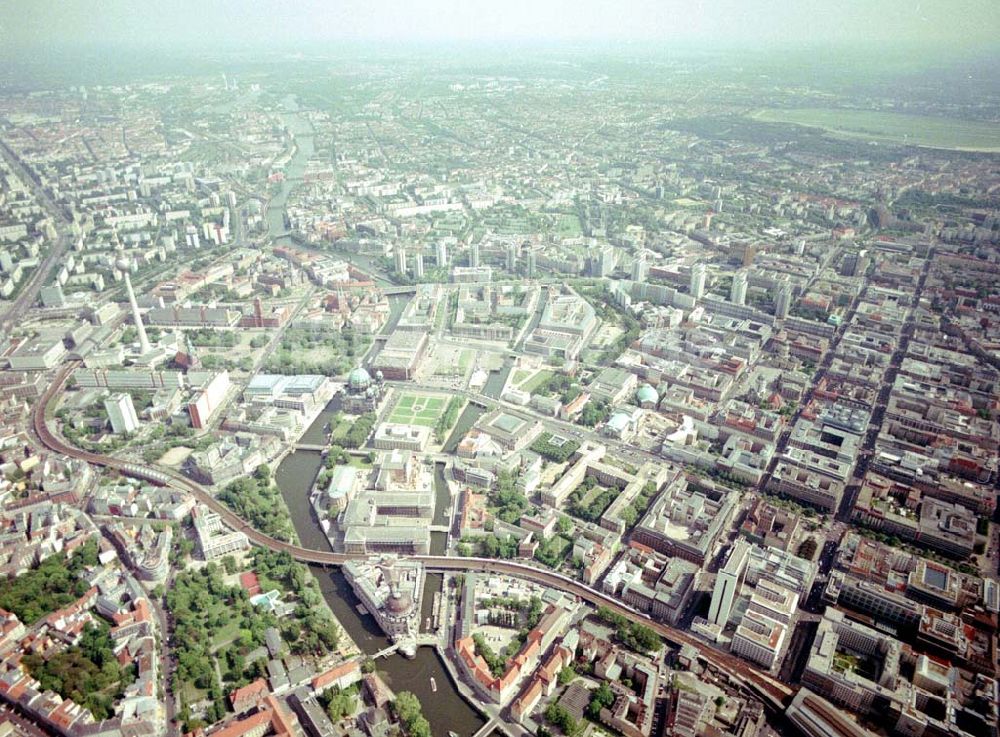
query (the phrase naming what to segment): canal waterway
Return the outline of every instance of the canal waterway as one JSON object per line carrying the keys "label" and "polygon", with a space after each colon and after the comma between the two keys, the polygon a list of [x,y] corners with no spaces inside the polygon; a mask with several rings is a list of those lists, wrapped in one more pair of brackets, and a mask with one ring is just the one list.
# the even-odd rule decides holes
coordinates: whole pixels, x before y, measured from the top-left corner
{"label": "canal waterway", "polygon": [[508,377],[513,367],[513,362],[509,359],[505,359],[502,368],[489,372],[488,378],[483,388],[482,394],[495,400],[500,398]]}
{"label": "canal waterway", "polygon": [[[397,654],[377,660],[377,668],[392,690],[409,690],[419,698],[435,735],[446,735],[451,731],[464,737],[475,733],[486,721],[459,693],[437,652],[432,647],[420,647],[412,660]],[[309,502],[311,487],[323,464],[322,456],[316,451],[296,451],[285,458],[276,471],[276,480],[291,514],[299,539],[304,546],[322,550],[330,547]],[[358,610],[359,601],[340,569],[311,566],[325,599],[347,633],[366,654],[374,654],[389,644],[374,619]],[[442,586],[442,574],[428,574],[422,603],[421,624],[431,617],[434,595]],[[446,533],[433,533],[432,548],[444,548]],[[323,424],[319,424],[316,432],[322,432]]]}
{"label": "canal waterway", "polygon": [[462,439],[472,427],[479,418],[486,412],[485,408],[477,404],[469,402],[463,410],[443,447],[443,451],[447,453],[454,453]]}

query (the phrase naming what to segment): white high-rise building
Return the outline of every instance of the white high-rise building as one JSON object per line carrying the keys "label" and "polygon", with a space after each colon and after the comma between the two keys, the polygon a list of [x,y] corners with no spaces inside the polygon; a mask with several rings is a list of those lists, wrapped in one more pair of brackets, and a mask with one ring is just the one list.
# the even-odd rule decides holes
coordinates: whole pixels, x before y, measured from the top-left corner
{"label": "white high-rise building", "polygon": [[405,248],[401,246],[397,246],[394,251],[395,267],[396,272],[400,274],[406,274],[407,270],[407,256]]}
{"label": "white high-rise building", "polygon": [[733,304],[740,305],[744,305],[746,300],[747,284],[747,275],[745,271],[740,271],[734,274],[730,292],[730,300]]}
{"label": "white high-rise building", "polygon": [[188,410],[192,427],[199,430],[207,427],[216,411],[222,404],[230,387],[229,372],[224,370],[215,376],[205,384],[201,390],[188,405]]}
{"label": "white high-rise building", "polygon": [[517,255],[517,249],[516,244],[512,243],[507,246],[507,270],[513,273],[516,269]]}
{"label": "white high-rise building", "polygon": [[591,271],[592,275],[602,278],[610,276],[613,272],[615,267],[615,254],[614,249],[610,246],[604,246],[593,256],[592,260]]}
{"label": "white high-rise building", "polygon": [[782,319],[788,316],[790,310],[792,299],[791,285],[786,282],[782,282],[777,288],[775,300],[775,317]]}
{"label": "white high-rise building", "polygon": [[726,563],[717,573],[707,621],[724,629],[731,615],[734,604],[738,596],[749,558],[750,544],[740,537],[733,545]]}
{"label": "white high-rise building", "polygon": [[436,259],[438,267],[446,267],[448,264],[447,245],[443,242],[438,242],[436,246]]}
{"label": "white high-rise building", "polygon": [[417,278],[423,278],[424,274],[424,262],[422,253],[419,252],[414,255],[414,276]]}
{"label": "white high-rise building", "polygon": [[480,265],[480,248],[478,243],[473,243],[470,248],[470,254],[469,265],[474,268],[478,268]]}
{"label": "white high-rise building", "polygon": [[649,271],[648,264],[646,260],[645,254],[641,254],[633,261],[631,275],[632,281],[640,282],[644,282],[647,280]]}
{"label": "white high-rise building", "polygon": [[114,433],[119,434],[128,434],[133,433],[139,428],[139,421],[130,395],[125,392],[109,396],[103,403]]}
{"label": "white high-rise building", "polygon": [[696,264],[691,268],[690,289],[690,295],[696,299],[702,298],[704,294],[706,278],[706,270],[704,264]]}
{"label": "white high-rise building", "polygon": [[[197,229],[192,225],[188,225],[185,231],[185,242],[188,247],[196,249],[200,248],[200,236]],[[193,178],[191,178],[192,184],[193,182]]]}
{"label": "white high-rise building", "polygon": [[528,250],[526,256],[526,271],[529,278],[535,278],[537,266],[537,253],[533,250]]}

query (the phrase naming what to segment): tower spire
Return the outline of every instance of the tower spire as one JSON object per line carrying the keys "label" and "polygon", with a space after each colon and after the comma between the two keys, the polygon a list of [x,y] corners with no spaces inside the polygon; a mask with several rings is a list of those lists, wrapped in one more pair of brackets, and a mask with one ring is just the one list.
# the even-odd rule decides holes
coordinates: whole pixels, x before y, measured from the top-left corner
{"label": "tower spire", "polygon": [[139,310],[130,277],[131,262],[125,255],[118,236],[117,229],[113,228],[113,238],[118,254],[115,264],[116,268],[123,274],[125,286],[131,309],[134,323],[139,337],[141,354],[146,355],[152,351]]}

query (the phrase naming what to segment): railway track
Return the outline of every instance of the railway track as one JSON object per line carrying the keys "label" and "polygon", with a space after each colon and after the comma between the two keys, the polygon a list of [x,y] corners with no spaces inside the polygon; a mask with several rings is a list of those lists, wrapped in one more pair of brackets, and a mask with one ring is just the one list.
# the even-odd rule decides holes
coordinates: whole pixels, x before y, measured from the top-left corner
{"label": "railway track", "polygon": [[[407,556],[424,564],[428,569],[440,571],[485,571],[520,577],[567,593],[593,605],[603,607],[649,627],[671,644],[694,647],[705,662],[725,673],[754,693],[773,709],[781,713],[798,690],[737,657],[714,648],[687,632],[654,620],[605,593],[554,571],[512,561],[427,555]],[[259,531],[214,497],[198,483],[172,470],[150,468],[124,460],[91,452],[72,446],[49,428],[46,416],[47,409],[52,400],[62,389],[69,375],[80,363],[72,361],[61,369],[35,406],[32,419],[33,430],[38,440],[50,450],[85,462],[192,494],[199,502],[219,515],[228,526],[245,534],[253,544],[287,553],[300,562],[329,566],[338,566],[367,556],[311,549],[276,539]]]}

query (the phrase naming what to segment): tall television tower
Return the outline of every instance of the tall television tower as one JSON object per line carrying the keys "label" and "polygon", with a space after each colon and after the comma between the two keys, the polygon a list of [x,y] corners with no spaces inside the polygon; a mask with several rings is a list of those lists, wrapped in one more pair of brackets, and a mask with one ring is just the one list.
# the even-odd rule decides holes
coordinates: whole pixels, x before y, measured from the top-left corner
{"label": "tall television tower", "polygon": [[[133,318],[137,331],[140,342],[141,355],[145,355],[151,352],[151,346],[149,342],[139,310],[130,277],[130,273],[131,263],[121,250],[120,254],[115,263],[116,268],[123,274],[127,296],[128,296]],[[114,232],[116,242],[117,240],[117,231]]]}

